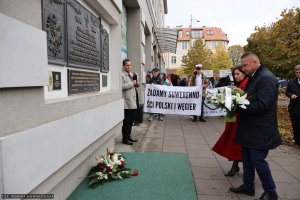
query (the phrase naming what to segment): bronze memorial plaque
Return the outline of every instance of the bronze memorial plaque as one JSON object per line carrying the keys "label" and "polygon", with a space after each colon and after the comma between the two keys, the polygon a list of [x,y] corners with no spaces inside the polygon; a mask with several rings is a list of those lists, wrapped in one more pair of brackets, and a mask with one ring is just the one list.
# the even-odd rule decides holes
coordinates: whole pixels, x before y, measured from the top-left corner
{"label": "bronze memorial plaque", "polygon": [[100,91],[100,74],[96,72],[95,73],[91,72],[80,71],[76,70],[68,70],[68,89],[69,95],[81,93],[92,92]]}
{"label": "bronze memorial plaque", "polygon": [[67,19],[68,25],[67,29],[68,41],[68,48],[67,52],[68,58],[68,65],[73,67],[86,68],[100,70],[101,64],[101,31],[100,29],[101,23],[100,19],[95,16],[75,0],[67,0]]}
{"label": "bronze memorial plaque", "polygon": [[108,83],[107,82],[107,75],[102,75],[102,87],[107,87]]}
{"label": "bronze memorial plaque", "polygon": [[53,70],[52,74],[53,80],[53,90],[61,90],[61,72],[54,72]]}
{"label": "bronze memorial plaque", "polygon": [[66,24],[65,19],[65,2],[62,0],[51,1],[49,0],[44,0],[42,1],[43,7],[43,29],[47,34],[47,47],[48,59],[50,63],[58,64],[62,65],[66,65],[67,60],[66,59],[66,45],[65,24]]}
{"label": "bronze memorial plaque", "polygon": [[102,63],[101,72],[108,72],[109,70],[109,35],[105,28],[101,25],[101,38],[102,54],[102,58],[101,56]]}
{"label": "bronze memorial plaque", "polygon": [[[42,0],[43,18],[43,29],[47,34],[47,50],[49,63],[51,63],[74,68],[80,68],[92,71],[88,72],[68,69],[68,87],[69,95],[90,92],[100,91],[100,71],[104,73],[109,72],[109,33],[101,24],[101,19],[93,14],[85,7],[75,0]],[[51,78],[57,78],[53,84],[50,90],[61,90],[61,79],[63,78],[60,73],[51,74]],[[103,83],[107,87],[107,77],[104,78]]]}

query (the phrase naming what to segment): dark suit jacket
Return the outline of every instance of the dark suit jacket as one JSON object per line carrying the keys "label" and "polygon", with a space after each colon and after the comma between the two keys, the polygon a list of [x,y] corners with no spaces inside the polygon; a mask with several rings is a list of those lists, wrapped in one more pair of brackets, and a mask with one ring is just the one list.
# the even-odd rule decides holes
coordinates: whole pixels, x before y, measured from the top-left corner
{"label": "dark suit jacket", "polygon": [[296,114],[300,114],[300,83],[299,85],[298,80],[296,77],[292,79],[288,82],[288,84],[285,95],[291,98],[291,95],[294,94],[298,96],[298,98],[296,99],[290,99],[290,102],[288,107],[288,111],[291,113]]}
{"label": "dark suit jacket", "polygon": [[249,77],[249,80],[245,88],[245,92],[247,93],[250,103],[247,107],[247,109],[238,109],[239,116],[237,128],[236,138],[236,142],[244,147],[255,149],[264,150],[274,149],[281,144],[281,140],[278,129],[277,118],[277,110],[278,88],[278,83],[276,78],[269,70],[262,66],[260,66],[252,77]]}

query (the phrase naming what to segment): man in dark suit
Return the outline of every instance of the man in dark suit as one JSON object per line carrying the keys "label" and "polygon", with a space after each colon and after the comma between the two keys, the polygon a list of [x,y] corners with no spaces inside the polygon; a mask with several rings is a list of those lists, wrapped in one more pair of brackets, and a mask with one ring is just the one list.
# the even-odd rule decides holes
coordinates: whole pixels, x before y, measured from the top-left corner
{"label": "man in dark suit", "polygon": [[239,117],[235,141],[242,146],[242,157],[244,174],[243,175],[243,184],[237,188],[231,187],[230,190],[235,193],[241,193],[251,196],[255,195],[254,185],[255,169],[261,181],[264,192],[258,200],[277,200],[278,198],[276,191],[276,187],[269,167],[266,158],[270,149],[274,149],[281,144],[281,140],[278,129],[277,118],[278,83],[276,78],[270,71],[260,64],[260,60],[256,54],[249,52],[242,55],[241,60],[242,70],[249,76],[249,80],[245,88],[250,103],[247,107],[247,109],[239,109],[238,111]]}
{"label": "man in dark suit", "polygon": [[290,117],[292,125],[294,137],[295,145],[296,143],[299,147],[300,145],[300,65],[297,65],[295,68],[295,73],[296,77],[292,79],[288,82],[288,85],[285,93],[290,99],[288,110],[290,114]]}

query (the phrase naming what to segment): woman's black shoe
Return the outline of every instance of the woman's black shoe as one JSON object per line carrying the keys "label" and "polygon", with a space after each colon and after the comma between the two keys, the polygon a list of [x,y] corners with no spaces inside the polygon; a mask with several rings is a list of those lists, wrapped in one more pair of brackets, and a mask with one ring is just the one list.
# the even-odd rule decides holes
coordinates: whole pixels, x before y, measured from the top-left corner
{"label": "woman's black shoe", "polygon": [[240,169],[238,165],[238,162],[240,161],[235,161],[237,160],[233,161],[232,167],[228,173],[224,174],[226,176],[230,176],[230,177],[235,175],[236,173],[238,175]]}
{"label": "woman's black shoe", "polygon": [[230,176],[231,177],[235,175],[236,173],[238,175],[240,168],[239,167],[235,169],[232,168],[228,173],[224,174],[226,176]]}
{"label": "woman's black shoe", "polygon": [[136,142],[139,141],[130,137],[127,139],[131,142]]}

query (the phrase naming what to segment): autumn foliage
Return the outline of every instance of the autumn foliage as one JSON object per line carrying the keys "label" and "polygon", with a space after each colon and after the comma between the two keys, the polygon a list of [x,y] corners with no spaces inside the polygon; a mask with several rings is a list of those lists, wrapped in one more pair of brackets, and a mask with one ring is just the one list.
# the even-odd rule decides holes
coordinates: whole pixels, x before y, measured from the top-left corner
{"label": "autumn foliage", "polygon": [[283,10],[278,21],[275,22],[268,26],[267,25],[260,27],[255,28],[256,32],[252,34],[247,40],[248,44],[244,47],[245,51],[251,51],[256,53],[259,57],[261,62],[267,66],[275,75],[279,77],[288,79],[294,76],[293,69],[295,66],[299,64],[300,52],[300,8],[295,8],[287,10]]}
{"label": "autumn foliage", "polygon": [[189,75],[193,74],[194,68],[195,70],[195,65],[200,64],[202,64],[204,70],[214,70],[214,75],[218,74],[220,69],[230,69],[233,65],[231,58],[230,60],[230,55],[229,53],[223,45],[219,43],[217,43],[216,48],[214,52],[207,48],[205,44],[202,40],[198,39],[189,50],[187,54],[182,57],[183,73]]}
{"label": "autumn foliage", "polygon": [[278,116],[278,125],[280,133],[283,143],[283,144],[291,146],[294,146],[293,136],[291,123],[290,120],[287,108],[287,106],[278,106],[277,114]]}

